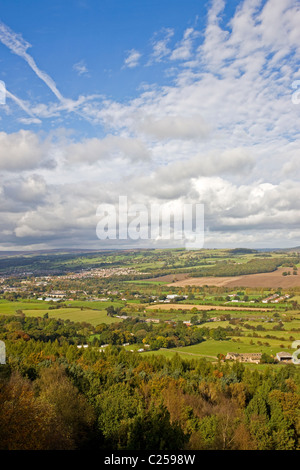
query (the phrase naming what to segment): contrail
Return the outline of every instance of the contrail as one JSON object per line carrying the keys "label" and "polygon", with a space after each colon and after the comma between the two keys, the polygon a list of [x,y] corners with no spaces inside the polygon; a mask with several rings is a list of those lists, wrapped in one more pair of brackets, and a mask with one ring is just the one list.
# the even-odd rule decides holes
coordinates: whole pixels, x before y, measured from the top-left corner
{"label": "contrail", "polygon": [[[22,36],[16,33],[3,23],[0,20],[0,40],[9,50],[23,59],[24,59],[37,76],[44,82],[57,98],[62,105],[62,109],[72,112],[78,115],[92,123],[92,119],[84,113],[81,112],[76,108],[82,104],[82,98],[76,101],[64,97],[57,88],[56,84],[52,78],[45,72],[39,69],[32,56],[27,51],[31,46],[31,44],[24,40]],[[24,102],[11,93],[7,92],[7,96],[14,100],[23,110],[31,116],[36,117]],[[84,98],[83,103],[86,99],[88,98]]]}
{"label": "contrail", "polygon": [[7,26],[4,23],[0,22],[0,41],[6,46],[15,54],[19,56],[25,60],[31,68],[36,74],[50,89],[58,99],[60,101],[63,103],[66,101],[57,88],[55,83],[51,77],[46,73],[39,69],[34,60],[27,52],[27,49],[32,46],[28,42],[23,39],[21,35],[14,32]]}
{"label": "contrail", "polygon": [[34,118],[35,116],[25,103],[24,101],[14,95],[6,89],[6,95],[14,101],[29,115]]}

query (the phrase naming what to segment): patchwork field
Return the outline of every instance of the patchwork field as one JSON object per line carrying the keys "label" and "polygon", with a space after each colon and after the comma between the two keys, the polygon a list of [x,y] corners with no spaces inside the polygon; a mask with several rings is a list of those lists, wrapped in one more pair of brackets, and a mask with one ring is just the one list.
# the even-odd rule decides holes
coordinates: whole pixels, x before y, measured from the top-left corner
{"label": "patchwork field", "polygon": [[260,311],[269,312],[273,309],[266,308],[244,307],[235,307],[229,306],[231,307],[213,305],[209,305],[187,304],[175,304],[170,303],[166,304],[149,305],[146,309],[157,310],[172,310],[170,309],[179,310],[190,310],[194,308],[198,310],[217,310],[226,311],[224,310],[233,311],[246,311],[251,312]]}
{"label": "patchwork field", "polygon": [[183,281],[189,278],[189,274],[187,273],[179,273],[177,274],[170,274],[164,275],[154,278],[145,279],[145,281],[149,283],[152,282],[159,282],[168,283],[172,282],[172,286],[174,282]]}
{"label": "patchwork field", "polygon": [[9,302],[0,300],[0,315],[14,315],[19,311],[23,311],[26,316],[42,317],[47,313],[49,318],[53,318],[65,320],[70,320],[76,322],[86,322],[95,326],[101,323],[111,324],[119,321],[118,318],[107,316],[106,309],[99,310],[81,307],[82,302],[78,302],[79,306],[74,307],[54,309],[49,309],[49,303],[40,301],[40,302],[31,301],[15,302]]}
{"label": "patchwork field", "polygon": [[[193,286],[215,286],[238,287],[250,287],[271,288],[275,288],[279,287],[286,288],[296,287],[300,286],[300,275],[292,275],[292,268],[282,267],[273,272],[265,273],[251,274],[233,277],[200,277],[198,278],[186,277],[167,285],[170,286],[176,287]],[[283,272],[290,272],[290,275],[283,276]],[[162,276],[161,280],[163,280]]]}

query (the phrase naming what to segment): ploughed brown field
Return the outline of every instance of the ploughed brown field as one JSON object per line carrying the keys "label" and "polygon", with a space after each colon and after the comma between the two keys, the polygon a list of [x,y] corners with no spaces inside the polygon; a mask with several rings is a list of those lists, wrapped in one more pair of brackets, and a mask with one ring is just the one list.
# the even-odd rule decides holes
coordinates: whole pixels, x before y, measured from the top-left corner
{"label": "ploughed brown field", "polygon": [[[291,268],[284,267],[276,270],[276,271],[268,273],[263,273],[244,275],[232,277],[205,277],[193,278],[183,274],[163,276],[155,280],[168,281],[170,278],[171,283],[167,286],[176,286],[180,287],[189,286],[202,286],[206,285],[211,286],[244,287],[278,288],[276,287],[288,288],[300,286],[300,273],[297,275],[293,275],[293,269]],[[281,275],[284,272],[289,272],[292,274],[285,276]]]}

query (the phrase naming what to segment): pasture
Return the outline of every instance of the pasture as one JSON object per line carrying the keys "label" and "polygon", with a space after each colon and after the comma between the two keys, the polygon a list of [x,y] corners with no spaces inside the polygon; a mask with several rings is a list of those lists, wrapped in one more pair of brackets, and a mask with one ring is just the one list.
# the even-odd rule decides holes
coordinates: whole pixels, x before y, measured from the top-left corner
{"label": "pasture", "polygon": [[[95,326],[101,323],[111,324],[120,321],[118,318],[107,316],[107,315],[104,305],[101,310],[84,307],[84,302],[79,302],[77,307],[74,301],[74,307],[48,308],[52,306],[48,302],[42,301],[14,301],[12,302],[4,300],[0,300],[0,315],[15,315],[22,311],[27,316],[42,317],[47,313],[49,318],[53,318],[65,320],[69,320],[75,322],[86,322]],[[111,302],[106,304],[112,304]]]}

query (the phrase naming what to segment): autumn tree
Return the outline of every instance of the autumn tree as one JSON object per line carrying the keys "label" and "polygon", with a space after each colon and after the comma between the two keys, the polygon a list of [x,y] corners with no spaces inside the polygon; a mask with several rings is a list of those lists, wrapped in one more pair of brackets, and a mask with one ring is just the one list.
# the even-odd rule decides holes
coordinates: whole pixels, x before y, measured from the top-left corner
{"label": "autumn tree", "polygon": [[42,369],[40,378],[36,380],[35,387],[40,400],[44,403],[50,404],[54,409],[56,413],[61,419],[68,433],[73,448],[77,449],[81,447],[84,447],[92,433],[95,420],[94,411],[85,398],[72,383],[68,378],[63,367],[56,365],[50,368]]}
{"label": "autumn tree", "polygon": [[50,450],[71,449],[71,444],[70,436],[61,419],[52,405],[35,396],[32,384],[26,379],[22,378],[19,373],[13,373],[9,380],[5,382],[1,381],[0,388],[0,450]]}

